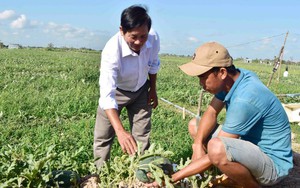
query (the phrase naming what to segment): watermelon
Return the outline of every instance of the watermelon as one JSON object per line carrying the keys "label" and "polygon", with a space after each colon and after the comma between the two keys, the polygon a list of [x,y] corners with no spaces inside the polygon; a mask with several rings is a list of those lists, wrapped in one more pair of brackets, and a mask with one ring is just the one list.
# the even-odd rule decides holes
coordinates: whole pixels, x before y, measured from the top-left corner
{"label": "watermelon", "polygon": [[152,173],[150,171],[149,164],[153,164],[162,169],[164,173],[165,174],[171,176],[169,175],[173,174],[173,167],[171,163],[168,159],[161,156],[151,156],[144,159],[143,159],[139,162],[139,166],[136,171],[136,176],[138,180],[144,183],[150,183],[154,181],[155,180],[147,175],[148,173]]}
{"label": "watermelon", "polygon": [[79,180],[80,182],[80,178],[79,176],[76,172],[72,171],[57,170],[52,172],[52,177],[48,183],[48,185],[52,186],[56,186],[59,185],[59,187],[65,187],[67,188],[74,187],[78,186]]}

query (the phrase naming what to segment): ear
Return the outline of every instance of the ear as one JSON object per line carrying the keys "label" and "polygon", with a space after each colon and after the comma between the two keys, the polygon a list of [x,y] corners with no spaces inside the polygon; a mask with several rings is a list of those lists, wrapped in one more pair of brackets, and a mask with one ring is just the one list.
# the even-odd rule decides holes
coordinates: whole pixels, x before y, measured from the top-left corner
{"label": "ear", "polygon": [[225,80],[226,76],[227,78],[228,73],[226,69],[227,68],[222,68],[224,67],[220,68],[219,72],[221,75],[221,79],[224,80]]}
{"label": "ear", "polygon": [[124,36],[124,33],[121,25],[119,28],[119,30],[121,34],[121,36]]}

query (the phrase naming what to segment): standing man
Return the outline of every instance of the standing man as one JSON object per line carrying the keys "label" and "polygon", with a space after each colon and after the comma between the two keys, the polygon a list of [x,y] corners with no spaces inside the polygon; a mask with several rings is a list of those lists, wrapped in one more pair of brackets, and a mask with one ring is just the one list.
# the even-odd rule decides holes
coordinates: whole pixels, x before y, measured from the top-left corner
{"label": "standing man", "polygon": [[[204,44],[197,49],[191,62],[180,66],[181,70],[188,75],[193,76],[197,76],[203,89],[214,95],[213,99],[201,118],[193,145],[192,144],[193,151],[192,162],[186,167],[172,175],[172,180],[175,182],[189,176],[203,172],[213,165],[219,169],[227,176],[229,181],[244,188],[254,188],[266,185],[269,186],[276,184],[289,174],[290,170],[293,166],[291,144],[291,134],[290,125],[286,114],[280,102],[276,97],[259,79],[253,72],[243,69],[237,69],[233,64],[232,58],[225,47],[215,42],[210,42]],[[210,139],[207,144],[206,140],[210,136],[217,125],[217,116],[224,106],[226,107],[226,119],[217,137]],[[147,186],[155,186],[158,184],[155,183]]]}
{"label": "standing man", "polygon": [[[156,89],[156,75],[160,66],[160,61],[158,55],[160,48],[160,42],[158,34],[151,28],[151,19],[147,12],[147,9],[141,6],[133,5],[122,11],[121,18],[121,24],[118,33],[113,36],[107,43],[102,52],[100,74],[100,96],[94,132],[94,154],[96,167],[99,167],[110,158],[110,152],[114,137],[117,136],[118,141],[124,153],[133,154],[137,151],[137,141],[142,143],[142,150],[148,149],[150,143],[151,116],[152,108],[156,108],[158,104]],[[127,109],[128,118],[130,123],[130,132],[125,129],[123,124],[119,117],[123,108]]]}

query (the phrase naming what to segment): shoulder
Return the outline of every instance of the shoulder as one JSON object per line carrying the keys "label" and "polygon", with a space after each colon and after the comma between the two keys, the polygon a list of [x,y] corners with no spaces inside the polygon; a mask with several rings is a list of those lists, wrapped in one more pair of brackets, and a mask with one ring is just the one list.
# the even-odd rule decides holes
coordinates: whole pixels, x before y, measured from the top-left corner
{"label": "shoulder", "polygon": [[148,39],[151,40],[155,41],[159,41],[159,35],[155,29],[151,28],[148,34]]}
{"label": "shoulder", "polygon": [[[237,88],[235,93],[240,93],[238,94],[244,93],[248,93],[255,94],[256,92],[265,91],[267,88],[259,78],[256,73],[253,72],[248,70],[239,68],[238,70],[240,71],[240,77],[237,81]],[[259,94],[258,92],[257,94]]]}
{"label": "shoulder", "polygon": [[106,46],[117,45],[121,42],[122,37],[120,33],[121,32],[118,32],[114,35],[107,41]]}
{"label": "shoulder", "polygon": [[117,33],[108,40],[104,47],[103,51],[104,53],[107,52],[118,51],[119,48],[121,48],[122,38],[121,34],[120,33],[119,31],[118,33]]}
{"label": "shoulder", "polygon": [[263,109],[275,100],[276,100],[276,97],[258,77],[254,72],[243,69],[240,69],[241,72],[243,72],[243,77],[235,89],[231,99],[231,103],[235,103],[238,101],[243,101],[249,104],[250,105],[254,105],[258,108],[262,110]]}
{"label": "shoulder", "polygon": [[249,78],[253,78],[259,80],[259,78],[255,72],[245,69],[241,68],[238,68],[239,71],[242,72],[243,76],[244,74],[244,78],[249,79]]}

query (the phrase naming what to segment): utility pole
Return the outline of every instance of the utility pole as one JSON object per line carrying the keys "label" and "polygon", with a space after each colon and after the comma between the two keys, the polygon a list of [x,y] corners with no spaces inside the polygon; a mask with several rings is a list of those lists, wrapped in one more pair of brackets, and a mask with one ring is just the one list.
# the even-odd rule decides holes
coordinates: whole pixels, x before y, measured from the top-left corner
{"label": "utility pole", "polygon": [[[281,68],[283,57],[283,48],[282,51],[280,59],[280,63],[279,68],[277,81],[279,82],[279,80],[281,73]],[[286,35],[282,49],[283,47],[284,49],[284,45],[285,46],[288,35],[289,32],[287,32]]]}
{"label": "utility pole", "polygon": [[283,55],[284,47],[286,43],[287,37],[289,32],[287,32],[285,38],[283,46],[282,45],[281,49],[279,53],[279,56],[276,58],[275,59],[273,70],[271,74],[270,78],[268,82],[267,87],[269,87],[273,78],[274,74],[277,70],[279,68],[278,78],[277,78],[279,82],[279,79],[280,73],[282,58],[283,60]]}

